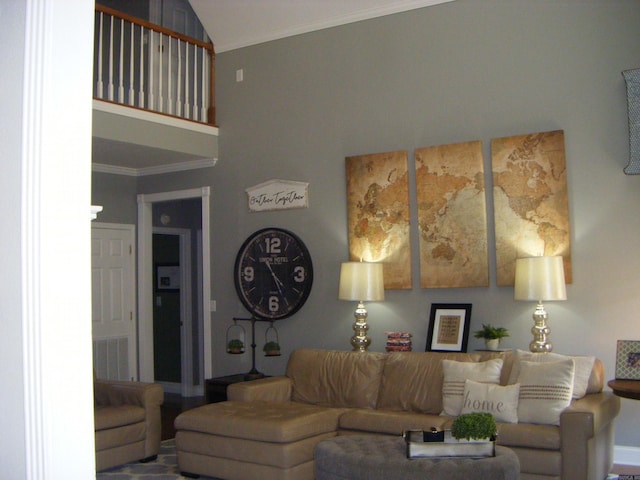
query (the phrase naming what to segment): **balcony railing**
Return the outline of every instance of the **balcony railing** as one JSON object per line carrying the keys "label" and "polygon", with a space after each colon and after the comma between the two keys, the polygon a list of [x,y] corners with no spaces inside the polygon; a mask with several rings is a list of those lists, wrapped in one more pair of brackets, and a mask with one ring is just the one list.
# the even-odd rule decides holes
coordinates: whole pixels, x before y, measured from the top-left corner
{"label": "balcony railing", "polygon": [[103,6],[96,4],[94,58],[95,98],[208,124],[215,125],[215,56],[213,44],[201,41]]}

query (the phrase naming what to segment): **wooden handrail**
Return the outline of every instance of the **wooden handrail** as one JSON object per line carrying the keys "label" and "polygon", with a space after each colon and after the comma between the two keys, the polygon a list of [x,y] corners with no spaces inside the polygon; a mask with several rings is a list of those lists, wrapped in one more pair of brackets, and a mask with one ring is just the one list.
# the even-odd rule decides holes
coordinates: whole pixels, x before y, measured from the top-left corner
{"label": "wooden handrail", "polygon": [[216,126],[215,117],[215,50],[212,41],[206,42],[169,29],[140,18],[113,9],[100,4],[96,3],[95,8],[95,12],[101,12],[105,14],[141,27],[148,29],[189,44],[194,45],[207,51],[210,65],[209,80],[208,84],[209,88],[209,94],[206,123]]}
{"label": "wooden handrail", "polygon": [[113,16],[150,29],[181,40],[191,44],[194,44],[202,48],[213,51],[214,49],[212,42],[206,42],[174,31],[161,26],[139,18],[110,8],[96,3],[95,10],[103,12]]}

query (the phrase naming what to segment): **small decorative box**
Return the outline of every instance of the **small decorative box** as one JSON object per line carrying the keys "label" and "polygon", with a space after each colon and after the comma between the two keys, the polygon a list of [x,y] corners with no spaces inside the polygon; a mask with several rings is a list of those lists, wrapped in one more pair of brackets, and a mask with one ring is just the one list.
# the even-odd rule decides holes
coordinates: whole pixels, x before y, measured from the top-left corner
{"label": "small decorative box", "polygon": [[421,430],[408,430],[402,433],[406,443],[406,450],[407,458],[426,458],[469,457],[479,458],[495,456],[495,441],[490,439],[484,440],[459,440],[452,437],[450,430],[438,430],[434,428],[429,432]]}

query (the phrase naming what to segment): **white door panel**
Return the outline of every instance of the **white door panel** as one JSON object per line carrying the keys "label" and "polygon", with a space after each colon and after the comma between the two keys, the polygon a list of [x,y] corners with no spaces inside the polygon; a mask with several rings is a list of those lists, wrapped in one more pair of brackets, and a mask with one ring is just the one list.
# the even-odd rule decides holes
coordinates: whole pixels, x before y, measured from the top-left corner
{"label": "white door panel", "polygon": [[133,248],[134,226],[93,223],[92,228],[92,324],[94,351],[94,368],[98,377],[121,380],[137,379],[136,329],[134,296],[135,290],[135,258]]}

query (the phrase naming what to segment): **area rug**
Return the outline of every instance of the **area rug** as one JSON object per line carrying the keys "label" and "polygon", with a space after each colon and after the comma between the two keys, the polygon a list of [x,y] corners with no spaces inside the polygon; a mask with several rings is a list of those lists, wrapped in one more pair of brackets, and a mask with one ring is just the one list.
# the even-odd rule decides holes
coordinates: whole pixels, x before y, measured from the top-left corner
{"label": "area rug", "polygon": [[[146,463],[142,463],[138,462],[127,464],[97,473],[96,480],[173,480],[186,479],[187,477],[180,475],[177,464],[175,445],[175,439],[170,439],[162,442],[157,460]],[[210,477],[200,476],[200,480],[217,480]]]}

